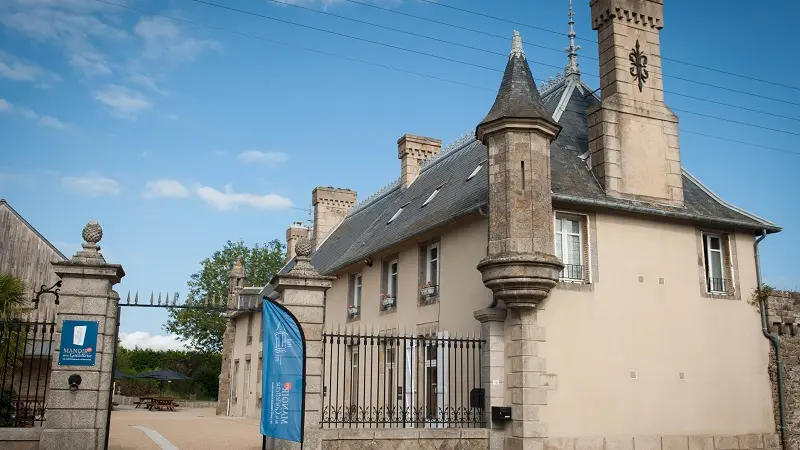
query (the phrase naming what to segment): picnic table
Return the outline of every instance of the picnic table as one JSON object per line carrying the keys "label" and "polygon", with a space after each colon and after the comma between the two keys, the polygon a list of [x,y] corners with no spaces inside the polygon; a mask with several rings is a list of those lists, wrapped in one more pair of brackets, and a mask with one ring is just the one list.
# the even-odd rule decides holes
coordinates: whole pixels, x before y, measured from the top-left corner
{"label": "picnic table", "polygon": [[174,407],[177,405],[171,397],[166,397],[147,395],[149,396],[139,396],[139,402],[134,403],[136,408],[143,406],[151,411],[155,409],[161,410],[166,409],[170,411],[174,411]]}

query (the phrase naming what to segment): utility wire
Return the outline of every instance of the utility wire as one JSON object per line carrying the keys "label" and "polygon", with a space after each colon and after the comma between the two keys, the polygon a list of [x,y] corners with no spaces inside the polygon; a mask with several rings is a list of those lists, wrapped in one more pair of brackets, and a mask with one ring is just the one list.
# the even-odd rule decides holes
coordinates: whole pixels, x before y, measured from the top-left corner
{"label": "utility wire", "polygon": [[[564,33],[508,19],[490,15],[450,5],[445,4],[437,0],[419,0],[425,3],[466,13],[512,24],[523,26],[528,28],[550,33],[561,35]],[[776,82],[715,68],[665,57],[662,57],[662,59],[698,68],[717,72],[750,80],[782,87],[795,90],[800,90],[800,87],[782,84]],[[597,44],[597,41],[592,39],[576,37],[577,39]]]}
{"label": "utility wire", "polygon": [[[496,72],[504,72],[498,69],[468,62],[452,58],[441,57],[434,54],[423,52],[378,41],[366,39],[321,28],[306,25],[286,20],[276,18],[263,14],[222,5],[204,0],[188,0],[190,1],[210,6],[244,14],[288,24],[310,29],[352,39],[390,48],[401,50],[412,53],[479,68]],[[686,110],[677,110],[685,113],[692,114],[723,121],[727,120],[734,123],[761,129],[793,135],[800,136],[800,133],[773,128],[734,120]],[[539,64],[559,68],[556,66],[539,62]],[[654,106],[661,106],[654,104],[650,104]]]}
{"label": "utility wire", "polygon": [[372,40],[334,31],[303,24],[262,14],[205,1],[203,0],[188,0],[198,3],[213,7],[262,18],[278,22],[305,28],[329,34],[365,42],[389,48],[439,59],[460,64],[497,72],[503,72],[498,69],[464,61],[433,54]]}
{"label": "utility wire", "polygon": [[[233,30],[164,14],[158,13],[140,8],[116,3],[106,0],[92,0],[97,2],[131,10],[154,16],[162,17],[179,22],[251,38],[278,45],[285,46],[368,65],[422,77],[490,92],[496,92],[496,89],[491,89],[471,84],[403,69],[370,61],[363,60],[339,54],[315,49]],[[720,140],[796,155],[800,154],[795,152],[773,147],[712,135],[686,130],[681,127],[680,131]],[[586,111],[565,110],[584,115]]]}
{"label": "utility wire", "polygon": [[471,84],[422,73],[361,59],[355,58],[349,56],[302,46],[256,35],[241,32],[199,22],[155,12],[127,5],[120,4],[105,0],[92,0],[94,1],[127,9],[154,16],[166,18],[174,21],[224,32],[255,39],[275,44],[351,61],[417,76],[486,91],[494,92],[495,90]]}
{"label": "utility wire", "polygon": [[[367,25],[373,27],[431,40],[496,55],[504,58],[508,57],[507,53],[496,52],[491,50],[475,47],[426,35],[419,34],[366,21],[324,11],[296,4],[288,3],[282,0],[267,0],[275,3],[337,18]],[[696,100],[729,107],[791,120],[800,122],[800,118],[792,117],[756,109],[743,107],[713,100],[666,90],[663,91],[666,93],[676,95]],[[530,61],[543,66],[563,70],[564,67],[530,59]],[[589,72],[581,72],[585,75],[591,76],[599,79],[599,75]],[[499,38],[506,42],[509,40],[499,35],[487,34],[490,36]],[[551,48],[542,46],[537,46],[561,53],[561,50]],[[694,81],[692,80],[675,77],[677,79],[688,81]],[[768,98],[772,100],[783,102],[785,100]],[[536,44],[525,43],[527,47]],[[483,33],[478,30],[470,30],[476,32]],[[374,6],[370,5],[365,4],[365,6]],[[796,103],[789,102],[791,105]],[[596,60],[598,58],[590,58]],[[800,102],[796,105],[800,106]]]}

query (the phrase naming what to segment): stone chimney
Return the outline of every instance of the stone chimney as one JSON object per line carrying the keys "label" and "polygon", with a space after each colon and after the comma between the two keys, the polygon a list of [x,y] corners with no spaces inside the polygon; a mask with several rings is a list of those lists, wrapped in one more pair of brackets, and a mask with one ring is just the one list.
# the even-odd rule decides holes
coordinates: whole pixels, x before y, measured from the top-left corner
{"label": "stone chimney", "polygon": [[397,140],[398,148],[398,157],[401,161],[401,186],[404,188],[408,187],[418,176],[423,161],[436,155],[441,151],[441,140],[432,138],[407,134],[405,134]]}
{"label": "stone chimney", "polygon": [[357,193],[353,190],[328,187],[317,187],[312,192],[312,204],[314,208],[314,219],[312,244],[314,249],[318,247],[336,226],[343,221],[350,209],[355,205]]}
{"label": "stone chimney", "polygon": [[589,110],[589,137],[590,163],[597,178],[608,194],[615,197],[679,205],[683,204],[682,172],[678,134],[678,119],[664,103],[662,68],[660,52],[659,32],[663,27],[663,0],[591,0],[592,28],[597,29],[602,102]]}
{"label": "stone chimney", "polygon": [[309,237],[309,230],[300,222],[295,222],[286,229],[286,246],[287,250],[286,259],[287,263],[295,257],[295,245],[300,237],[308,239]]}

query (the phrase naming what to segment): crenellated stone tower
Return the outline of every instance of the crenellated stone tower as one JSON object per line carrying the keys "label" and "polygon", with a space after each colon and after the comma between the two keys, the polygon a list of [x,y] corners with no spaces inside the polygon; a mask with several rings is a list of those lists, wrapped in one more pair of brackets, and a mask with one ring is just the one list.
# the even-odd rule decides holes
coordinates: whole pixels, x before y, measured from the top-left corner
{"label": "crenellated stone tower", "polygon": [[[228,402],[230,397],[231,377],[231,358],[233,354],[233,350],[235,338],[235,326],[229,315],[226,322],[226,328],[223,337],[223,346],[222,353],[221,372],[219,376],[219,384],[218,399],[216,409],[216,415],[228,415]],[[239,257],[229,273],[228,282],[228,288],[227,309],[235,308],[238,296],[244,286],[245,280],[245,271],[242,259]]]}
{"label": "crenellated stone tower", "polygon": [[510,435],[506,434],[504,447],[509,450],[540,450],[547,435],[545,425],[539,421],[539,405],[546,405],[546,390],[537,382],[545,370],[544,361],[537,355],[537,306],[556,284],[563,265],[554,254],[554,239],[551,197],[550,146],[561,130],[544,108],[523,50],[521,37],[515,30],[511,51],[500,88],[494,104],[486,117],[476,128],[476,137],[488,147],[489,207],[489,233],[487,257],[478,264],[485,285],[492,290],[495,301],[503,301],[508,310],[506,324],[512,331],[506,354],[509,364],[508,387],[511,393],[513,418]]}
{"label": "crenellated stone tower", "polygon": [[600,73],[601,104],[589,111],[589,138],[590,164],[597,179],[610,196],[679,206],[683,206],[683,183],[678,132],[678,118],[664,103],[663,82],[659,34],[663,26],[663,0],[591,0],[592,27],[597,30]]}

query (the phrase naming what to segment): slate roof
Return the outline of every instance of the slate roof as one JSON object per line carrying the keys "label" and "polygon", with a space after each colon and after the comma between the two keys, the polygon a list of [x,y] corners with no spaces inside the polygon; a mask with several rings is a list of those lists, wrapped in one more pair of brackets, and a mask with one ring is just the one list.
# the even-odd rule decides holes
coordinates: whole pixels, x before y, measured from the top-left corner
{"label": "slate roof", "polygon": [[[311,262],[322,273],[332,273],[385,249],[476,212],[488,202],[487,148],[473,137],[468,137],[426,164],[415,181],[406,189],[400,188],[398,183],[391,184],[389,188],[363,203],[356,206],[312,255]],[[588,150],[588,131],[586,109],[599,101],[583,83],[568,78],[542,91],[541,101],[548,114],[562,127],[561,133],[551,145],[551,166],[553,201],[593,208],[617,210],[687,221],[694,223],[730,227],[744,230],[776,232],[781,229],[769,222],[726,203],[684,170],[684,207],[668,206],[613,198],[606,195],[582,157]],[[440,186],[440,191],[432,202],[423,207],[423,202]],[[466,179],[480,163],[484,166],[471,180]],[[404,210],[390,223],[386,223],[402,206]],[[287,273],[293,266],[292,260],[281,272]]]}
{"label": "slate roof", "polygon": [[512,117],[517,118],[544,118],[550,121],[552,115],[542,106],[542,102],[524,53],[511,53],[509,58],[499,90],[494,103],[488,114],[482,121],[481,125],[489,123],[499,119]]}

